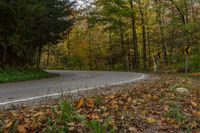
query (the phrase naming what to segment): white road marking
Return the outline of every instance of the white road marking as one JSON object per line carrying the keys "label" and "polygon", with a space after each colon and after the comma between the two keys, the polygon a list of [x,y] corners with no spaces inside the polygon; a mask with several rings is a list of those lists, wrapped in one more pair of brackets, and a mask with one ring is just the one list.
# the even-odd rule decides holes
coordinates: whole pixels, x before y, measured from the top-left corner
{"label": "white road marking", "polygon": [[[108,86],[117,85],[129,83],[138,81],[139,80],[145,79],[146,75],[142,74],[141,77],[131,80],[121,82],[111,83],[113,84],[101,85],[93,87],[79,89],[71,91],[67,91],[68,94],[72,93],[76,93],[82,91],[92,90],[98,88],[100,88]],[[23,99],[16,100],[4,102],[2,103],[0,103],[0,106],[4,106],[8,104],[11,104],[23,102],[35,100],[44,98],[58,96],[60,96],[64,93],[54,93],[56,94],[52,94],[40,96],[34,97]]]}

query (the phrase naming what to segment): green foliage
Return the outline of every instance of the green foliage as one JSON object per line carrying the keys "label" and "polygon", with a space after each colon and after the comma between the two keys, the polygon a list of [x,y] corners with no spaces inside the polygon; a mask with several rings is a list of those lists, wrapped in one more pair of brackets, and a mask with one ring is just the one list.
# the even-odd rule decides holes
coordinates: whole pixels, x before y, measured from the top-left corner
{"label": "green foliage", "polygon": [[19,120],[15,120],[12,124],[9,130],[9,133],[16,133],[17,132],[17,128],[19,124]]}
{"label": "green foliage", "polygon": [[103,99],[100,97],[98,96],[93,99],[95,99],[94,104],[97,108],[98,107],[103,104]]}
{"label": "green foliage", "polygon": [[181,124],[185,122],[187,118],[187,116],[185,115],[180,107],[181,106],[179,106],[174,103],[172,103],[169,110],[166,114],[166,117],[174,119]]}
{"label": "green foliage", "polygon": [[73,3],[68,0],[62,0],[64,1],[56,0],[22,0],[18,1],[12,0],[6,1],[8,0],[2,0],[0,3],[0,23],[1,27],[0,32],[0,64],[3,68],[6,64],[11,66],[16,65],[20,66],[25,65],[34,65],[40,63],[40,58],[43,47],[47,44],[57,44],[61,38],[65,35],[67,30],[73,26],[74,20],[69,18],[73,11]]}
{"label": "green foliage", "polygon": [[4,70],[0,68],[0,83],[13,82],[20,81],[31,80],[45,78],[49,77],[56,76],[55,74],[51,74],[41,70],[29,69],[24,69],[20,68],[22,69],[11,68],[7,68]]}
{"label": "green foliage", "polygon": [[180,87],[180,85],[178,84],[174,84],[169,87],[170,91],[175,92],[178,87]]}
{"label": "green foliage", "polygon": [[105,133],[103,132],[110,133],[115,133],[115,129],[110,129],[109,127],[109,123],[112,122],[112,118],[110,116],[109,118],[105,120],[106,121],[102,123],[95,120],[93,120],[87,123],[86,127],[88,128],[91,133]]}
{"label": "green foliage", "polygon": [[85,118],[85,117],[75,112],[75,110],[71,104],[65,101],[64,101],[60,103],[58,107],[53,107],[52,110],[53,114],[52,115],[53,118],[57,118],[54,120],[50,118],[48,120],[48,126],[42,131],[45,133],[53,133],[57,132],[62,133],[68,132],[70,125],[68,125],[72,122],[80,122],[84,120]]}

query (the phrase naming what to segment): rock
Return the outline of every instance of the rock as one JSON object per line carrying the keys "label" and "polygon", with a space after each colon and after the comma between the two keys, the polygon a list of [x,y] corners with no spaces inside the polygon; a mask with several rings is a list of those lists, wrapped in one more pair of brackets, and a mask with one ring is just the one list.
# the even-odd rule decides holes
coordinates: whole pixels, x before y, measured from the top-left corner
{"label": "rock", "polygon": [[180,93],[187,93],[188,91],[188,89],[184,88],[176,88],[176,91]]}

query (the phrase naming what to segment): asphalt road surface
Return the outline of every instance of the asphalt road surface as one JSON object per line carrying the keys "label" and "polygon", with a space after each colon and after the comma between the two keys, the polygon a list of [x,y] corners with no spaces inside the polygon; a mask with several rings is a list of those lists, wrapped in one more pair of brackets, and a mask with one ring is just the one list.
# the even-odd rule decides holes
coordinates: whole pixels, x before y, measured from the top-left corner
{"label": "asphalt road surface", "polygon": [[75,92],[78,90],[86,90],[101,86],[110,85],[120,84],[128,82],[137,82],[146,78],[148,76],[141,74],[137,73],[125,72],[107,72],[85,71],[76,71],[56,70],[52,70],[47,72],[61,74],[59,75],[61,76],[47,79],[36,80],[32,81],[28,81],[13,83],[0,84],[0,106],[4,105],[17,103],[20,102],[24,102],[37,99],[44,98],[50,96],[56,96],[60,95],[64,92]]}

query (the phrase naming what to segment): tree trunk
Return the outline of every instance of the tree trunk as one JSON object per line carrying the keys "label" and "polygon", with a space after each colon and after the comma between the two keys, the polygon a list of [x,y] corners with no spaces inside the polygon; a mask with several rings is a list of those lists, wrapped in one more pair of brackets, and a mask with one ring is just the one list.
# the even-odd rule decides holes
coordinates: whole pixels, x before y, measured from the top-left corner
{"label": "tree trunk", "polygon": [[148,52],[148,63],[150,69],[151,67],[151,63],[152,65],[151,58],[151,48],[150,39],[149,30],[147,33],[147,38]]}
{"label": "tree trunk", "polygon": [[134,49],[134,62],[133,66],[134,68],[132,69],[137,70],[138,70],[139,66],[139,61],[138,52],[137,35],[136,31],[135,16],[133,6],[133,0],[129,0],[129,2],[132,14],[131,12],[131,18],[132,22],[131,20],[132,26],[132,38],[133,40],[132,41]]}
{"label": "tree trunk", "polygon": [[109,70],[112,70],[114,69],[114,66],[112,56],[112,33],[110,29],[109,31],[109,44],[110,48],[109,51],[110,49],[109,54],[109,63],[107,64],[111,64],[111,69],[110,68],[109,66]]}
{"label": "tree trunk", "polygon": [[147,59],[146,48],[146,29],[145,25],[144,14],[142,8],[141,0],[139,0],[139,4],[140,8],[139,7],[141,17],[142,31],[143,46],[143,65],[145,71],[146,69],[146,63]]}
{"label": "tree trunk", "polygon": [[2,68],[5,68],[7,58],[7,54],[8,40],[7,35],[5,35],[4,38],[4,42],[3,49],[4,47],[3,51],[3,55],[2,64]]}
{"label": "tree trunk", "polygon": [[121,30],[120,36],[121,46],[122,54],[123,62],[123,66],[124,72],[126,69],[126,60],[125,53],[124,40],[124,36]]}
{"label": "tree trunk", "polygon": [[163,62],[166,66],[168,63],[167,50],[164,38],[164,34],[163,30],[164,32],[163,24],[161,16],[161,3],[160,2],[162,1],[158,0],[155,0],[157,11],[157,19],[159,26],[159,34],[160,32],[159,36],[159,40],[161,45],[163,56]]}
{"label": "tree trunk", "polygon": [[41,55],[42,51],[42,47],[41,44],[38,48],[38,55],[37,59],[38,57],[37,62],[37,69],[41,68],[40,67]]}
{"label": "tree trunk", "polygon": [[47,57],[47,65],[46,63],[47,67],[49,66],[49,62],[50,52],[49,44],[48,44]]}
{"label": "tree trunk", "polygon": [[68,56],[70,57],[71,56],[70,49],[70,33],[68,31],[67,38],[67,44]]}

